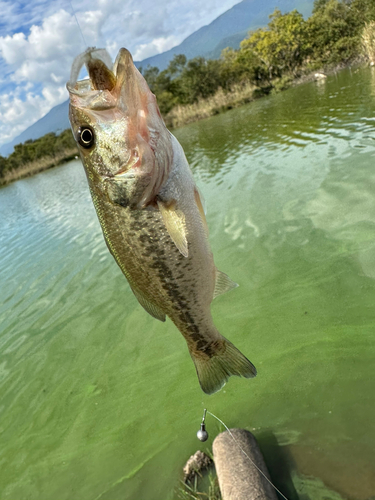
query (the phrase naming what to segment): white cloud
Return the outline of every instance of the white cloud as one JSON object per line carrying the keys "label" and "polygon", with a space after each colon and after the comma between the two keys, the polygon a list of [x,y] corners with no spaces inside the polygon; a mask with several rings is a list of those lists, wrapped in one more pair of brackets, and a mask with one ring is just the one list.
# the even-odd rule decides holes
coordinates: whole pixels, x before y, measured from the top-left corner
{"label": "white cloud", "polygon": [[[71,64],[77,53],[77,46],[80,47],[78,52],[84,48],[74,17],[65,11],[60,10],[44,20],[41,26],[32,26],[28,37],[23,32],[0,37],[0,53],[11,71],[8,81],[14,82],[15,87],[13,91],[2,94],[0,106],[0,143],[7,142],[26,128],[46,114],[51,108],[67,99],[68,95],[64,84],[69,78]],[[85,17],[80,24],[84,33],[96,42],[103,20],[101,14],[97,12],[87,12]],[[39,84],[37,92],[35,84]]]}
{"label": "white cloud", "polygon": [[[0,37],[0,51],[3,57],[10,67],[14,70],[12,78],[15,82],[22,81],[46,82],[53,81],[62,77],[68,78],[69,72],[69,67],[77,52],[77,46],[83,48],[82,42],[74,17],[62,9],[44,20],[42,26],[32,26],[28,38],[22,33],[17,33],[12,36]],[[89,35],[90,40],[97,41],[99,29],[103,21],[101,12],[87,12],[81,26],[83,33]]]}
{"label": "white cloud", "polygon": [[26,128],[38,119],[45,115],[49,110],[51,106],[49,100],[44,96],[39,95],[35,93],[26,91],[26,95],[22,95],[27,88],[27,84],[25,87],[19,87],[13,92],[7,94],[3,94],[0,103],[0,136],[4,142],[7,142],[20,133]]}
{"label": "white cloud", "polygon": [[27,46],[27,41],[25,36],[23,32],[17,33],[12,36],[0,37],[0,50],[5,61],[9,64],[14,65],[20,62],[24,59],[24,51]]}
{"label": "white cloud", "polygon": [[173,35],[169,35],[171,36],[157,38],[148,43],[140,44],[132,56],[135,61],[140,61],[153,55],[161,53],[170,49],[178,44],[176,37]]}

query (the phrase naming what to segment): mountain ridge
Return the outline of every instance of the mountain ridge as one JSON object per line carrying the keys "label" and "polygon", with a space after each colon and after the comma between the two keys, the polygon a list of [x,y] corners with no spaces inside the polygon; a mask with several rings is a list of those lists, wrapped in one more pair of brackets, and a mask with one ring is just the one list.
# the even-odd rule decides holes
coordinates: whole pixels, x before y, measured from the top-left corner
{"label": "mountain ridge", "polygon": [[[244,33],[244,38],[248,31],[267,25],[269,21],[269,17],[277,7],[284,13],[296,9],[306,17],[311,14],[313,5],[313,0],[243,0],[226,11],[215,19],[209,24],[200,28],[187,37],[177,46],[160,54],[155,55],[136,63],[137,67],[157,66],[161,70],[165,69],[168,65],[169,61],[177,54],[185,54],[188,59],[196,57],[200,55],[214,58],[219,57],[222,49],[218,52],[216,48],[223,39]],[[238,48],[240,40],[236,40],[236,45],[232,48]]]}

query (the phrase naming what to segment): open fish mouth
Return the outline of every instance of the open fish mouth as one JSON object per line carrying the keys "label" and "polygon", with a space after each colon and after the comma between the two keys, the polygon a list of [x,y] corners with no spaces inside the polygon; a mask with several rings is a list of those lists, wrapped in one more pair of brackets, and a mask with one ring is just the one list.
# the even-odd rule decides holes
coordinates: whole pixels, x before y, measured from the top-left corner
{"label": "open fish mouth", "polygon": [[[126,48],[121,48],[113,65],[110,55],[105,49],[99,49],[91,47],[76,57],[73,63],[69,82],[67,84],[67,88],[70,94],[72,104],[78,107],[89,108],[94,111],[100,111],[113,108],[119,105],[119,99],[126,89],[126,94],[128,99],[137,98],[134,94],[144,90],[140,85],[140,81],[135,74],[136,70],[130,53]],[[81,71],[85,65],[89,77],[81,80],[78,79]]]}

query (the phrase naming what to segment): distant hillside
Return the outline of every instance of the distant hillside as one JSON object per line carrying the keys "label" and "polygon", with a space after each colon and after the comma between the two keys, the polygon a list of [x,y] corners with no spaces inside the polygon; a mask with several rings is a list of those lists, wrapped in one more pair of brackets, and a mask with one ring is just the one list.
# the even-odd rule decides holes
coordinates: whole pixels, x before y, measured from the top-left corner
{"label": "distant hillside", "polygon": [[288,12],[296,8],[306,18],[311,14],[313,6],[313,0],[243,0],[221,15],[208,25],[201,28],[189,36],[179,45],[163,53],[148,58],[135,64],[139,67],[156,66],[161,70],[165,69],[168,65],[169,61],[177,54],[185,54],[188,59],[200,56],[215,58],[220,56],[222,49],[228,46],[238,48],[240,42],[246,35],[249,30],[267,25],[269,21],[269,16],[277,7],[283,12]]}
{"label": "distant hillside", "polygon": [[[277,6],[282,12],[288,12],[296,8],[306,19],[311,13],[313,6],[314,0],[243,0],[221,15],[208,25],[201,28],[189,36],[179,45],[165,52],[135,63],[139,67],[156,66],[161,70],[165,69],[176,54],[185,54],[188,59],[200,56],[208,58],[218,58],[225,47],[238,48],[240,43],[246,36],[248,31],[267,25],[269,21],[269,16]],[[29,139],[36,139],[50,132],[59,133],[70,126],[68,118],[68,101],[65,102],[51,109],[49,113],[35,123],[10,142],[0,147],[1,156],[7,156],[12,152],[15,145],[24,142]]]}
{"label": "distant hillside", "polygon": [[54,107],[43,117],[32,125],[10,142],[0,147],[0,154],[3,156],[7,156],[12,153],[15,145],[22,143],[30,139],[34,140],[50,132],[60,133],[64,130],[70,127],[69,117],[68,116],[69,102],[68,100]]}

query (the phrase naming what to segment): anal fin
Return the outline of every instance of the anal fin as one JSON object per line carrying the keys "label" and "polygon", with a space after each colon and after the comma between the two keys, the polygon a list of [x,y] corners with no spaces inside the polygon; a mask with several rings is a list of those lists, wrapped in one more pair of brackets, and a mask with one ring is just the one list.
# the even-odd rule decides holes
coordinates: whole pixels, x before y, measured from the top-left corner
{"label": "anal fin", "polygon": [[144,297],[143,293],[138,290],[138,289],[132,286],[131,287],[131,288],[138,301],[143,308],[152,316],[157,319],[163,322],[165,322],[166,318],[166,316],[164,312],[157,306]]}
{"label": "anal fin", "polygon": [[214,293],[213,298],[215,298],[220,295],[225,293],[239,286],[238,285],[238,284],[233,281],[224,273],[220,271],[216,268],[216,277]]}

